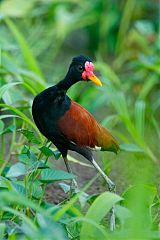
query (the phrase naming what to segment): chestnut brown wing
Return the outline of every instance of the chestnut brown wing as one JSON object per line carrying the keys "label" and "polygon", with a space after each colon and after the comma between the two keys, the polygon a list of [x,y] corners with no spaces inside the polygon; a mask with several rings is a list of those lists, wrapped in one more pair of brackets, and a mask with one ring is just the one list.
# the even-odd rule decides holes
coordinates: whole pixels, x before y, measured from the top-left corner
{"label": "chestnut brown wing", "polygon": [[106,151],[112,151],[116,153],[118,152],[119,146],[117,142],[113,137],[108,130],[100,126],[95,119],[88,111],[78,104],[72,100],[71,105],[71,106],[69,110],[65,112],[64,116],[59,119],[58,123],[60,130],[65,137],[70,141],[80,146],[84,146],[88,147],[95,148],[96,146],[101,148],[101,150]]}
{"label": "chestnut brown wing", "polygon": [[94,148],[97,144],[96,138],[96,134],[97,128],[99,128],[98,124],[92,115],[80,105],[73,101],[72,100],[71,105],[71,106],[69,110],[65,112],[64,116],[61,117],[58,122],[58,125],[62,133],[68,140],[73,142],[81,146],[86,146]]}

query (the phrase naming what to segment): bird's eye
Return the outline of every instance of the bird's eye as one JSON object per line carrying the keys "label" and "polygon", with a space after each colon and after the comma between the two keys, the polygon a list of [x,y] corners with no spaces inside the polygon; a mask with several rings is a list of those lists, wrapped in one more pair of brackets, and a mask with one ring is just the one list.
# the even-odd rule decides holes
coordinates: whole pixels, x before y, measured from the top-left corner
{"label": "bird's eye", "polygon": [[78,69],[81,73],[83,71],[83,67],[80,65],[79,64]]}

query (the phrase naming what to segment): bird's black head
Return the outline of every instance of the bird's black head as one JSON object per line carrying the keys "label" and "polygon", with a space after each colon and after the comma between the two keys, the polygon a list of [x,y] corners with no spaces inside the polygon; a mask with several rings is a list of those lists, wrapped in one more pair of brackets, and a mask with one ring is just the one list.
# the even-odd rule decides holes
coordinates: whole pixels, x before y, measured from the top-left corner
{"label": "bird's black head", "polygon": [[100,86],[102,86],[102,84],[100,80],[95,76],[93,72],[94,70],[94,66],[91,59],[82,55],[75,57],[72,59],[72,63],[70,65],[69,70],[67,74],[67,75],[71,80],[73,84],[79,81],[87,81],[91,80],[92,81],[96,84]]}

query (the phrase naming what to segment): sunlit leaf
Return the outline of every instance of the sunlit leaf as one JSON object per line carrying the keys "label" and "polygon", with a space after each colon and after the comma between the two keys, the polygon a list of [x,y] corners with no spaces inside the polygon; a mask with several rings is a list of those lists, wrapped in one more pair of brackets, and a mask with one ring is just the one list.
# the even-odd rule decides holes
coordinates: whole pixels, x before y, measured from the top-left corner
{"label": "sunlit leaf", "polygon": [[63,180],[67,180],[75,178],[75,175],[74,175],[70,173],[65,172],[60,170],[48,169],[44,169],[43,171],[42,169],[41,175],[41,179],[39,179],[43,182],[50,183],[56,181]]}
{"label": "sunlit leaf", "polygon": [[[115,194],[108,192],[104,192],[98,197],[96,199],[91,206],[86,214],[85,218],[93,221],[96,223],[100,223],[100,222],[109,211],[113,205],[117,202],[121,201],[122,199],[121,197]],[[104,236],[100,235],[99,231],[92,225],[87,222],[83,222],[82,225],[80,236],[80,239],[83,240],[90,238],[91,239],[97,239],[98,233],[101,240],[102,238],[103,240]]]}
{"label": "sunlit leaf", "polygon": [[120,149],[124,151],[133,152],[144,152],[144,150],[138,146],[134,144],[120,144]]}
{"label": "sunlit leaf", "polygon": [[24,175],[27,173],[27,168],[24,164],[19,162],[20,163],[17,163],[11,166],[8,172],[7,173],[6,177],[10,178],[17,177]]}

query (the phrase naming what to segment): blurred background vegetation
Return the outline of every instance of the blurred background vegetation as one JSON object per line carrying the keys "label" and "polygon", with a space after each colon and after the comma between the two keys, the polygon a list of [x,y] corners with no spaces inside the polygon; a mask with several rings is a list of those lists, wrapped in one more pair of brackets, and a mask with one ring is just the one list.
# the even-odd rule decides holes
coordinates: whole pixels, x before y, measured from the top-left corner
{"label": "blurred background vegetation", "polygon": [[[159,189],[160,173],[159,161],[160,149],[159,145],[160,139],[160,7],[160,0],[94,0],[82,1],[70,0],[0,0],[0,132],[1,136],[0,161],[0,187],[9,191],[2,191],[1,200],[3,209],[1,213],[0,235],[10,239],[31,239],[41,237],[41,239],[50,239],[53,229],[57,232],[57,239],[88,239],[84,232],[90,231],[92,239],[111,239],[113,235],[108,232],[104,233],[105,219],[101,225],[92,217],[92,223],[85,220],[85,215],[80,215],[79,211],[83,211],[77,202],[78,194],[70,205],[60,203],[64,207],[65,219],[61,219],[61,211],[57,219],[61,221],[59,226],[57,222],[50,221],[50,225],[45,225],[58,209],[48,211],[48,215],[44,215],[44,208],[54,208],[48,205],[40,206],[44,198],[45,186],[38,183],[39,192],[34,194],[24,195],[19,186],[23,186],[25,192],[34,193],[30,189],[26,190],[26,181],[30,187],[30,172],[22,170],[22,163],[28,166],[22,159],[22,154],[30,153],[29,160],[34,156],[38,161],[41,153],[47,157],[47,162],[50,155],[43,151],[38,152],[34,144],[43,144],[43,138],[34,125],[31,114],[31,107],[34,96],[48,86],[54,85],[63,78],[71,61],[72,57],[82,54],[89,56],[95,64],[96,71],[103,83],[103,88],[98,88],[91,84],[78,83],[69,90],[69,96],[87,108],[103,125],[111,130],[121,144],[122,151],[116,156],[107,152],[98,156],[105,171],[109,173],[116,184],[118,193],[125,199],[121,205],[117,205],[117,230],[113,237],[115,239],[140,239],[160,239],[159,224]],[[22,193],[22,200],[26,195],[25,203],[17,198],[16,193]],[[31,131],[36,132],[40,143],[36,143]],[[88,225],[97,228],[97,233],[91,229],[86,230]],[[131,220],[128,216],[128,209],[133,210]],[[38,182],[37,168],[32,170]],[[11,169],[17,161],[20,165],[15,169]],[[95,202],[90,201],[91,207],[97,208]],[[11,209],[9,198],[14,195]],[[39,207],[34,206],[35,199],[38,199]],[[53,158],[49,163],[50,171],[52,168]],[[18,187],[12,186],[16,178]],[[27,208],[32,209],[27,216],[26,210]],[[33,225],[32,230],[27,229],[29,225]],[[24,176],[20,183],[19,179],[20,175]],[[22,128],[26,130],[21,133],[18,131]],[[74,210],[69,208],[75,204]],[[67,176],[67,180],[73,176]],[[40,176],[42,181],[44,176]],[[47,144],[47,148],[51,150]],[[72,212],[68,213],[68,209]]]}

